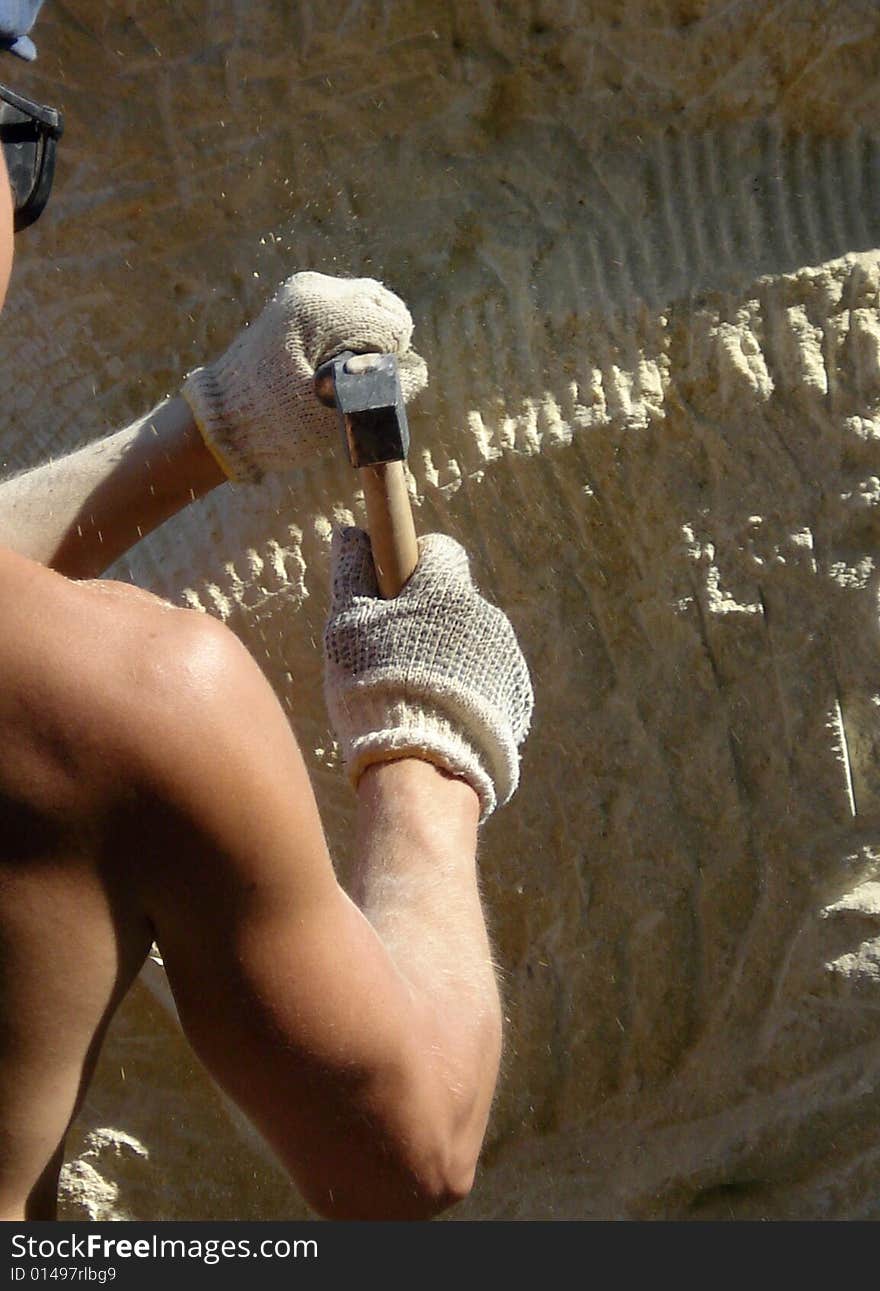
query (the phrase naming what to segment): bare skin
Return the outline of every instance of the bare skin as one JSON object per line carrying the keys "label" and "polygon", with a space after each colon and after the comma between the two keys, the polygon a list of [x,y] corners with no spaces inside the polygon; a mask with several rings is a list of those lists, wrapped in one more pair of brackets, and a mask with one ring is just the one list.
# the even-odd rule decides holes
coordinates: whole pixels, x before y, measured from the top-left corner
{"label": "bare skin", "polygon": [[96,578],[133,545],[175,513],[227,480],[225,475],[204,444],[185,401],[178,397],[163,403],[142,420],[72,454],[0,483],[0,544],[74,578]]}
{"label": "bare skin", "polygon": [[[478,799],[470,786],[414,759],[369,768],[358,787],[358,877],[353,901],[336,880],[304,762],[280,704],[254,661],[231,633],[207,616],[170,607],[145,591],[106,581],[73,581],[101,570],[135,539],[223,478],[182,409],[171,404],[158,434],[137,427],[99,446],[0,486],[0,606],[0,985],[0,1219],[53,1219],[65,1136],[91,1077],[107,1024],[156,940],[163,955],[185,1033],[204,1064],[268,1139],[315,1211],[336,1218],[420,1218],[432,1215],[468,1193],[484,1135],[498,1072],[501,1032],[498,995],[476,882]],[[12,231],[0,182],[0,288],[8,275]],[[144,489],[145,460],[156,461],[155,440],[161,441],[161,487]],[[41,524],[39,477],[44,471],[54,503]],[[87,506],[95,525],[75,542]]]}

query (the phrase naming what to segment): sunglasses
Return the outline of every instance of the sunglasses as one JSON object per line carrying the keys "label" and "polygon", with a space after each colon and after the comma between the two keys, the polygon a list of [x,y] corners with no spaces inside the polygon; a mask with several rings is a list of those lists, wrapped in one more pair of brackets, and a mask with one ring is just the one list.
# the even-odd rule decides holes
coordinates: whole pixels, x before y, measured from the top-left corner
{"label": "sunglasses", "polygon": [[60,110],[45,106],[26,99],[0,85],[0,142],[5,158],[13,196],[15,233],[27,227],[38,218],[47,203],[54,176],[56,145],[63,132],[63,116]]}

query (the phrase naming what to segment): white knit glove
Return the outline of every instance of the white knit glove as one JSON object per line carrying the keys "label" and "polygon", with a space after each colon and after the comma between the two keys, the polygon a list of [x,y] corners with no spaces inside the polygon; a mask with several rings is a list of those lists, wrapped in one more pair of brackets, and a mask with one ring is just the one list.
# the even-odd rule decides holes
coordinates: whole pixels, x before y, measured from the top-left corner
{"label": "white knit glove", "polygon": [[284,471],[301,465],[339,437],[337,412],[319,403],[312,386],[316,366],[344,350],[398,354],[402,393],[407,401],[425,387],[428,374],[423,360],[409,348],[413,322],[405,303],[376,280],[336,278],[313,272],[299,272],[284,282],[252,326],[246,327],[218,360],[189,374],[181,391],[210,450],[230,479],[256,481],[267,471]]}
{"label": "white knit glove", "polygon": [[379,599],[369,539],[361,529],[349,528],[333,534],[331,607],[324,634],[325,690],[329,712],[353,785],[370,764],[410,756],[430,761],[469,781],[481,800],[481,822],[513,795],[519,780],[519,747],[528,731],[534,704],[529,672],[508,617],[479,594],[472,581],[466,552],[452,537],[435,533],[419,539],[420,557],[416,570],[397,598]]}

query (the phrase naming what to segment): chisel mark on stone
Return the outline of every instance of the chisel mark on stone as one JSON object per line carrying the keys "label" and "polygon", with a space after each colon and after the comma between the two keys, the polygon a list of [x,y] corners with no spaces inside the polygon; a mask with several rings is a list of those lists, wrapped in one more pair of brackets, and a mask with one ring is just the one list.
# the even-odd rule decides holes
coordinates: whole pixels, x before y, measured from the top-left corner
{"label": "chisel mark on stone", "polygon": [[851,762],[839,689],[836,695],[831,725],[838,738],[840,758],[844,774],[848,799],[852,816],[856,817],[858,813],[855,796]]}

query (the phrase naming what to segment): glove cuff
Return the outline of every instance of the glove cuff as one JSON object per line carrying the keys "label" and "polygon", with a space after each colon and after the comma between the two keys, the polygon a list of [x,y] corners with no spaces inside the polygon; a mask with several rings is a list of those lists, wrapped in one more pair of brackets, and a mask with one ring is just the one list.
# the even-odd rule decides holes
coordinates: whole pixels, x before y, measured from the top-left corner
{"label": "glove cuff", "polygon": [[231,420],[224,412],[224,386],[216,371],[216,364],[196,369],[187,376],[180,393],[191,409],[195,422],[208,449],[229,479],[238,482],[256,483],[262,479],[263,473],[242,450],[241,415]]}
{"label": "glove cuff", "polygon": [[455,688],[435,683],[422,695],[413,686],[401,687],[400,676],[369,674],[355,682],[330,668],[327,679],[327,703],[333,725],[338,734],[350,781],[355,787],[368,765],[410,756],[430,762],[468,781],[479,797],[481,809],[480,824],[512,797],[519,780],[519,755],[509,722],[474,695],[460,695]]}

